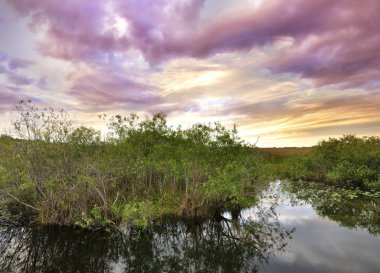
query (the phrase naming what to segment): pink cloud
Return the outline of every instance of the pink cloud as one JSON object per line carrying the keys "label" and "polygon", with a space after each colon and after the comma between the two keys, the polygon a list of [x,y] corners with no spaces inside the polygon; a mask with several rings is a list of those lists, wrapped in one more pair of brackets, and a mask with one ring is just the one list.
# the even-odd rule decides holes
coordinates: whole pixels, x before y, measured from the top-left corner
{"label": "pink cloud", "polygon": [[196,44],[196,40],[191,41],[198,26],[198,20],[203,6],[206,0],[177,1],[161,0],[143,0],[141,1],[128,0],[124,1],[116,1],[117,9],[122,17],[129,22],[131,30],[131,41],[135,47],[142,51],[146,59],[152,63],[159,62],[172,56],[187,55],[187,47]]}
{"label": "pink cloud", "polygon": [[380,34],[378,30],[378,25],[380,25],[380,1],[367,0],[359,2],[351,1],[335,1],[340,4],[336,6],[337,12],[326,19],[331,21],[328,27],[322,28],[319,36],[312,33],[305,38],[297,40],[295,45],[288,49],[282,51],[270,61],[269,66],[274,72],[293,72],[305,77],[314,79],[317,85],[337,84],[338,83],[343,84],[348,87],[355,87],[360,86],[371,87],[380,86]]}
{"label": "pink cloud", "polygon": [[266,64],[273,72],[284,73],[295,73],[307,78],[314,79],[317,85],[338,84],[343,84],[349,87],[358,86],[380,86],[380,33],[378,29],[380,22],[380,2],[375,0],[356,1],[352,0],[318,0],[314,1],[294,0],[284,1],[269,1],[260,9],[243,11],[218,18],[205,27],[193,37],[194,42],[185,42],[189,46],[178,47],[189,55],[196,57],[205,57],[215,53],[250,50],[254,47],[271,44],[283,38],[290,38],[294,41],[292,46],[286,50],[281,50]]}
{"label": "pink cloud", "polygon": [[[274,73],[295,73],[314,80],[318,85],[335,84],[343,84],[347,86],[376,86],[379,78],[380,64],[380,33],[378,29],[380,22],[380,0],[315,0],[311,1],[299,0],[266,0],[258,9],[250,8],[221,14],[214,18],[201,18],[201,13],[205,0],[174,1],[164,0],[104,0],[83,1],[69,0],[65,1],[51,0],[7,0],[22,16],[32,16],[31,28],[36,29],[41,25],[47,26],[46,38],[39,46],[40,52],[51,57],[69,60],[92,62],[100,62],[107,60],[107,56],[116,53],[124,53],[129,49],[138,49],[148,62],[152,65],[177,57],[186,56],[198,58],[205,58],[218,53],[247,51],[253,48],[272,44],[283,38],[290,38],[294,43],[287,49],[282,49],[266,64]],[[128,31],[122,35],[118,35],[117,30],[104,28],[115,14],[125,19],[128,24]]]}
{"label": "pink cloud", "polygon": [[157,88],[148,84],[142,82],[141,80],[127,77],[126,75],[120,72],[112,70],[94,70],[88,73],[71,75],[67,80],[71,82],[71,87],[68,93],[84,104],[94,106],[100,108],[105,105],[108,107],[111,105],[126,105],[149,106],[159,103],[161,99],[159,95],[155,95]]}
{"label": "pink cloud", "polygon": [[124,50],[128,48],[128,41],[122,37],[117,38],[114,32],[104,28],[107,17],[107,6],[109,2],[100,0],[84,1],[69,0],[65,1],[53,0],[31,0],[26,2],[22,0],[13,0],[7,2],[12,6],[23,16],[31,16],[32,20],[30,26],[32,30],[37,31],[46,26],[46,39],[39,44],[38,49],[45,55],[60,59],[73,60],[90,60],[103,57],[103,55],[116,50]]}

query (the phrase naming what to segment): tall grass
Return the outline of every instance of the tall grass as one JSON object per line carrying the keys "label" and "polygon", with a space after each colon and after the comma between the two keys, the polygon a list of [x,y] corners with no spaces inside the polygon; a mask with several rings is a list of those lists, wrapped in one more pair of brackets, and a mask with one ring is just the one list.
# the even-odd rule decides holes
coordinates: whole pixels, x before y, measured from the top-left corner
{"label": "tall grass", "polygon": [[63,110],[58,112],[52,109],[41,109],[32,105],[30,101],[21,101],[16,108],[13,124],[14,139],[4,136],[0,138],[0,201],[1,213],[9,218],[22,219],[42,224],[77,225],[88,227],[115,225],[124,222],[130,222],[144,227],[151,220],[165,214],[174,214],[186,217],[202,217],[228,208],[245,206],[252,201],[258,182],[262,176],[260,156],[256,149],[239,138],[236,128],[228,129],[218,123],[210,124],[196,124],[187,129],[168,127],[166,116],[160,113],[141,121],[135,113],[125,117],[119,115],[107,118],[103,116],[108,125],[108,135],[102,139],[99,131],[89,127],[77,126]]}

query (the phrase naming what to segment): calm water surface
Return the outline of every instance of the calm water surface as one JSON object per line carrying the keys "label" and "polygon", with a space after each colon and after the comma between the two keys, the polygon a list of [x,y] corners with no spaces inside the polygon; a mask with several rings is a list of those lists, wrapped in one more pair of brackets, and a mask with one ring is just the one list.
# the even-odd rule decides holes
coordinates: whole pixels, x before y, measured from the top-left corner
{"label": "calm water surface", "polygon": [[151,272],[278,272],[284,273],[311,272],[351,272],[376,273],[380,272],[380,201],[375,199],[361,199],[359,203],[351,200],[335,202],[328,200],[308,200],[282,190],[279,182],[274,182],[268,190],[264,192],[258,205],[242,211],[239,215],[226,213],[217,221],[206,221],[198,224],[182,222],[174,219],[167,219],[155,223],[147,230],[141,231],[126,227],[119,232],[108,233],[90,232],[60,228],[29,228],[4,225],[0,228],[0,273],[25,272]]}

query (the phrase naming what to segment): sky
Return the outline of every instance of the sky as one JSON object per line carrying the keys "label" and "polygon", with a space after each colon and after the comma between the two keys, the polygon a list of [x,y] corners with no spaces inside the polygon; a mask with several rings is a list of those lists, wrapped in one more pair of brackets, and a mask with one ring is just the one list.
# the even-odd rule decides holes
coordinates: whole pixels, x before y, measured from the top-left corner
{"label": "sky", "polygon": [[155,0],[0,0],[0,131],[9,128],[12,111],[19,100],[28,98],[37,105],[63,108],[82,124],[101,129],[101,122],[96,116],[102,113],[127,115],[133,112],[145,117],[160,112],[167,114],[169,125],[187,127],[195,123],[205,123],[218,121],[227,126],[237,125],[242,138],[254,144],[259,137],[257,145],[263,147],[304,146],[315,145],[321,139],[349,134],[366,135],[380,135],[380,0]]}

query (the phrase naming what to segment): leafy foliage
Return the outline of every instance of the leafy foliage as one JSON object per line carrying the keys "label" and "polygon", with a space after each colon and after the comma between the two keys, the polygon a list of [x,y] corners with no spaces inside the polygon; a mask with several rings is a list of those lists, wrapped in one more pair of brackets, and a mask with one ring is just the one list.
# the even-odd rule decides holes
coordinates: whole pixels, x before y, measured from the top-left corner
{"label": "leafy foliage", "polygon": [[306,154],[293,156],[285,160],[284,167],[285,176],[294,180],[325,181],[340,184],[347,186],[365,188],[377,191],[380,191],[380,138],[376,137],[357,137],[353,135],[347,135],[338,139],[332,138],[320,142],[311,152]]}
{"label": "leafy foliage", "polygon": [[263,164],[259,153],[253,147],[239,138],[236,128],[228,129],[219,123],[209,124],[197,124],[187,129],[169,127],[165,114],[159,113],[142,121],[135,113],[125,117],[118,115],[111,117],[102,116],[108,123],[108,134],[103,140],[99,131],[85,126],[77,126],[63,110],[57,112],[53,109],[42,109],[22,100],[16,108],[13,122],[15,139],[4,137],[0,138],[0,206],[5,213],[16,214],[21,218],[26,215],[32,216],[33,221],[43,224],[76,225],[84,227],[100,227],[128,222],[144,227],[150,221],[165,214],[175,214],[187,217],[198,217],[206,215],[216,203],[223,209],[229,205],[245,205],[248,196],[253,196],[262,174],[260,170]]}

